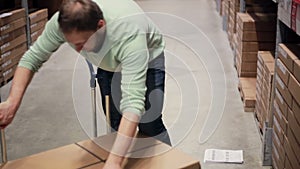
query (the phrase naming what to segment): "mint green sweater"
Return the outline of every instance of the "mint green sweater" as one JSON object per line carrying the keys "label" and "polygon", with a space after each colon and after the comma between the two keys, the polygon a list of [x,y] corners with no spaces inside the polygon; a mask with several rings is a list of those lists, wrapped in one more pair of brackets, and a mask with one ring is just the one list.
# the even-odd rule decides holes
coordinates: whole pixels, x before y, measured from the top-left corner
{"label": "mint green sweater", "polygon": [[[120,105],[121,112],[127,112],[134,113],[140,116],[144,113],[144,106],[146,86],[145,87],[146,78],[146,74],[148,67],[148,63],[159,55],[163,51],[165,44],[162,36],[156,27],[143,12],[137,4],[131,0],[95,0],[103,12],[106,23],[106,27],[105,38],[101,45],[98,44],[92,51],[81,51],[81,55],[94,65],[108,71],[121,71],[122,77],[121,83],[122,97]],[[47,61],[53,52],[57,50],[62,43],[66,42],[63,33],[60,31],[58,21],[58,13],[56,13],[48,22],[43,33],[24,55],[19,62],[19,66],[27,68],[35,72],[41,67],[43,63]]]}

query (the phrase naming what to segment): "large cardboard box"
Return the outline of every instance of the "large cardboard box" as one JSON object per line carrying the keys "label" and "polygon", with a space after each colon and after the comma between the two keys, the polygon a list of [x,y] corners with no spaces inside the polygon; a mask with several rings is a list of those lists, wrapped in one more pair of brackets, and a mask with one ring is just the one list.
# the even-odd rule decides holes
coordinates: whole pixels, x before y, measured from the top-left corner
{"label": "large cardboard box", "polygon": [[9,42],[22,35],[26,33],[25,27],[21,27],[23,28],[19,28],[13,31],[3,35],[0,35],[0,46],[4,44],[5,43]]}
{"label": "large cardboard box", "polygon": [[290,160],[292,168],[295,169],[296,169],[300,168],[300,166],[299,162],[296,157],[296,156],[291,147],[290,144],[289,140],[285,137],[284,146],[286,153],[287,158]]}
{"label": "large cardboard box", "polygon": [[1,26],[6,25],[21,18],[25,18],[25,9],[23,8],[15,10],[13,10],[13,11],[0,14],[0,26],[3,27]]}
{"label": "large cardboard box", "polygon": [[299,60],[297,56],[299,56],[300,58],[300,49],[299,51],[300,46],[296,44],[279,44],[278,51],[278,56],[290,72],[293,72],[294,61],[297,60]]}
{"label": "large cardboard box", "polygon": [[295,113],[289,109],[288,119],[289,127],[294,134],[295,138],[296,139],[299,144],[300,142],[300,126],[296,119],[295,120],[295,115],[294,115]]}
{"label": "large cardboard box", "polygon": [[284,83],[279,76],[275,76],[275,86],[285,101],[288,105],[290,107],[292,107],[292,96],[289,90],[285,84]]}
{"label": "large cardboard box", "polygon": [[10,58],[17,55],[17,56],[22,54],[22,53],[26,52],[27,48],[27,47],[26,43],[24,43],[16,47],[10,51],[9,51],[5,53],[1,54],[0,63],[1,64],[8,60]]}
{"label": "large cardboard box", "polygon": [[275,89],[275,99],[274,99],[278,105],[280,110],[281,110],[282,113],[285,118],[287,119],[288,110],[288,106],[277,89]]}
{"label": "large cardboard box", "polygon": [[286,67],[282,62],[280,59],[277,59],[276,63],[277,67],[277,75],[278,75],[287,87],[288,83],[289,85],[290,73]]}
{"label": "large cardboard box", "polygon": [[48,20],[47,19],[43,19],[43,20],[37,22],[30,25],[30,29],[31,33],[33,33],[39,30],[44,28]]}
{"label": "large cardboard box", "polygon": [[26,25],[26,22],[25,17],[21,17],[23,18],[18,19],[7,24],[0,27],[0,36],[4,35],[12,31],[22,27]]}
{"label": "large cardboard box", "polygon": [[300,103],[300,84],[293,75],[290,75],[290,79],[289,81],[288,88],[290,92],[294,99],[294,101],[295,99],[297,103]]}
{"label": "large cardboard box", "polygon": [[12,161],[9,162],[1,166],[1,169],[69,169],[82,168],[89,165],[99,162],[100,162],[100,160],[91,154],[80,147],[74,144],[73,144],[65,146],[40,153],[20,159]]}
{"label": "large cardboard box", "polygon": [[294,61],[293,74],[297,80],[298,81],[300,82],[300,60],[296,60]]}
{"label": "large cardboard box", "polygon": [[274,114],[276,117],[280,125],[280,126],[284,133],[286,133],[287,127],[287,121],[284,116],[279,107],[275,99],[274,104]]}
{"label": "large cardboard box", "polygon": [[41,9],[35,12],[29,14],[30,22],[31,25],[38,22],[39,21],[44,20],[48,18],[48,11],[45,7],[45,9]]}
{"label": "large cardboard box", "polygon": [[1,56],[2,54],[7,52],[11,50],[17,46],[18,46],[26,42],[27,41],[26,36],[26,34],[24,34],[20,36],[11,41],[4,44],[0,46],[0,52]]}
{"label": "large cardboard box", "polygon": [[275,14],[271,14],[253,13],[237,13],[237,24],[242,30],[249,31],[275,31],[276,27],[276,16]]}
{"label": "large cardboard box", "polygon": [[282,129],[281,128],[276,116],[273,116],[273,133],[274,131],[277,135],[279,139],[281,144],[284,144],[284,135],[285,135]]}
{"label": "large cardboard box", "polygon": [[[196,160],[184,153],[175,148],[171,148],[171,147],[159,141],[152,138],[140,138],[135,140],[135,144],[130,149],[128,153],[128,157],[124,165],[126,169],[147,169],[158,168],[167,169],[171,168],[194,169],[200,169],[199,161]],[[115,132],[113,134],[102,136],[92,140],[85,140],[76,144],[95,155],[102,160],[106,160],[109,154],[108,152],[113,145],[115,138]],[[97,166],[92,166],[88,169],[93,169],[97,167]]]}

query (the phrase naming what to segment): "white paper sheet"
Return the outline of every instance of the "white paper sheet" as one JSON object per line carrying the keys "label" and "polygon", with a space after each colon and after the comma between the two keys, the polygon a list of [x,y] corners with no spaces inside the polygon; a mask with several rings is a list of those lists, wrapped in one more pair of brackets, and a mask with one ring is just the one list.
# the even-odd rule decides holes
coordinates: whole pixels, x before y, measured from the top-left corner
{"label": "white paper sheet", "polygon": [[243,157],[243,151],[241,150],[229,150],[211,149],[207,149],[205,152],[204,161],[205,163],[208,162],[228,163],[238,163],[240,164],[244,162]]}

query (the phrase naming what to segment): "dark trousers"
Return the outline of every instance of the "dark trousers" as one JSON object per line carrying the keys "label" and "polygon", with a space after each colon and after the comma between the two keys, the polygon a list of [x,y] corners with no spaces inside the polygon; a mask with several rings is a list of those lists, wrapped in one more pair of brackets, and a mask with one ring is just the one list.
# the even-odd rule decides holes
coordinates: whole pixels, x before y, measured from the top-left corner
{"label": "dark trousers", "polygon": [[[141,118],[138,127],[141,134],[153,137],[170,145],[171,145],[169,136],[162,119],[162,111],[164,98],[165,76],[165,61],[163,52],[160,56],[153,60],[148,64],[146,83],[147,88],[146,93],[145,108],[146,112]],[[105,113],[105,96],[109,94],[110,102],[110,112],[111,126],[113,130],[117,131],[122,117],[122,114],[119,109],[120,105],[121,95],[121,72],[111,72],[98,68],[97,73],[97,78],[101,93],[102,101],[103,108]]]}

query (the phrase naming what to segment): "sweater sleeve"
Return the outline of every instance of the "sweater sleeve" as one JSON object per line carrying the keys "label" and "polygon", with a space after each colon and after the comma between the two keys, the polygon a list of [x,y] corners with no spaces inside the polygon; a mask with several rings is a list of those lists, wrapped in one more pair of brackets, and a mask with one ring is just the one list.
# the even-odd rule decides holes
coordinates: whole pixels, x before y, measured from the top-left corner
{"label": "sweater sleeve", "polygon": [[143,35],[139,35],[132,37],[125,42],[122,47],[124,49],[121,53],[121,59],[120,57],[121,65],[121,69],[122,76],[121,85],[122,97],[120,105],[120,109],[122,113],[127,112],[136,114],[140,116],[145,112],[144,107],[146,87],[146,75],[148,67],[149,53],[147,48],[146,37],[144,33]]}
{"label": "sweater sleeve", "polygon": [[61,44],[65,42],[65,40],[62,32],[60,31],[58,21],[58,11],[47,23],[44,30],[37,40],[22,57],[18,65],[18,66],[23,67],[24,67],[35,72],[41,67],[43,63],[47,61],[53,52],[57,50]]}

